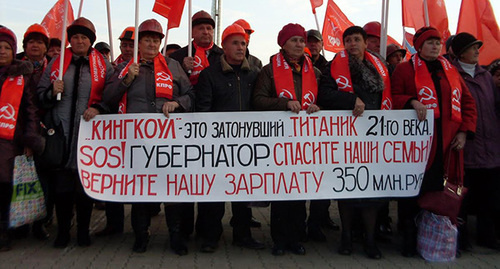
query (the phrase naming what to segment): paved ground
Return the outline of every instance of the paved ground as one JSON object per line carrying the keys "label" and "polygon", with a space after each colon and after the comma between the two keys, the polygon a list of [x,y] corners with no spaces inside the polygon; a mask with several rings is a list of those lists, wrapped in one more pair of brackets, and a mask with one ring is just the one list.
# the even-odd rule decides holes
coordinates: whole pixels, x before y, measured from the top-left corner
{"label": "paved ground", "polygon": [[[123,235],[104,238],[95,238],[93,234],[104,227],[105,223],[104,211],[94,210],[91,226],[92,246],[83,248],[76,245],[75,228],[73,228],[73,238],[68,248],[62,250],[52,248],[52,242],[55,237],[56,229],[55,223],[49,229],[52,235],[50,240],[42,243],[31,237],[20,240],[16,240],[11,251],[0,253],[0,268],[135,268],[278,268],[419,268],[424,267],[451,268],[493,268],[500,267],[500,253],[476,246],[469,252],[463,253],[462,257],[454,262],[442,264],[438,263],[429,263],[418,257],[412,258],[404,258],[398,252],[399,238],[395,235],[392,243],[378,243],[384,257],[380,260],[376,261],[368,259],[364,254],[361,244],[355,244],[353,256],[342,256],[336,253],[339,243],[340,231],[327,231],[328,243],[321,243],[309,242],[304,244],[307,251],[306,256],[300,256],[289,254],[279,257],[275,257],[271,255],[272,242],[270,237],[269,218],[269,208],[254,209],[254,216],[264,225],[259,229],[253,229],[253,234],[255,238],[266,243],[268,249],[256,251],[232,246],[231,229],[228,223],[229,217],[224,218],[224,233],[217,252],[213,254],[200,253],[198,249],[200,243],[193,237],[188,245],[190,251],[188,255],[180,257],[171,252],[168,246],[168,236],[163,212],[152,219],[151,238],[147,252],[142,254],[133,253],[131,249],[134,239],[130,224],[130,206],[126,206],[126,229]],[[331,206],[331,216],[336,222],[340,222],[336,206]],[[391,216],[395,221],[395,203],[391,202]],[[231,212],[228,206],[226,212]]]}

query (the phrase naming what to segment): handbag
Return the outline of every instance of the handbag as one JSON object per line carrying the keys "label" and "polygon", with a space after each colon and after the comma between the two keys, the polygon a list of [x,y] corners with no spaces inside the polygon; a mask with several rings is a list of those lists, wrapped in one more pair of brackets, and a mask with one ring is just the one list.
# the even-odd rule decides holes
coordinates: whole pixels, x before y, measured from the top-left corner
{"label": "handbag", "polygon": [[442,191],[434,191],[425,193],[419,197],[418,202],[419,207],[438,215],[449,217],[452,223],[457,224],[462,201],[467,192],[467,188],[463,186],[463,162],[462,163],[463,155],[463,151],[457,151],[458,157],[456,158],[457,162],[456,166],[458,170],[456,182],[450,182],[449,173],[452,150],[450,148],[450,152],[448,156],[448,166],[444,175],[444,187]]}
{"label": "handbag", "polygon": [[15,156],[13,176],[13,190],[9,213],[9,227],[14,228],[42,219],[46,216],[46,208],[43,189],[37,175],[33,157],[28,157],[25,155]]}
{"label": "handbag", "polygon": [[426,261],[437,262],[446,262],[453,261],[456,256],[458,230],[456,225],[452,224],[449,217],[437,215],[425,210],[423,210],[417,218],[417,225],[418,229],[417,238],[417,251]]}
{"label": "handbag", "polygon": [[45,147],[43,152],[42,152],[37,160],[37,162],[39,161],[42,167],[47,168],[55,169],[63,167],[68,159],[66,145],[66,141],[62,127],[62,123],[55,124],[53,117],[52,112],[48,112],[44,117],[43,121],[40,123],[42,135],[45,139]]}

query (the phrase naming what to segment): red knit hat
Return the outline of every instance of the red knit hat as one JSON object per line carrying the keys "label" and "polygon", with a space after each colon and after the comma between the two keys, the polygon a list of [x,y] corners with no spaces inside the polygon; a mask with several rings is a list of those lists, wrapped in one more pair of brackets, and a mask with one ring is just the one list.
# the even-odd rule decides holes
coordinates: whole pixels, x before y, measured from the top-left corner
{"label": "red knit hat", "polygon": [[15,34],[9,28],[5,27],[0,27],[0,41],[4,41],[8,43],[11,47],[14,56],[16,55],[17,47],[17,40]]}
{"label": "red knit hat", "polygon": [[277,41],[279,46],[283,48],[284,45],[291,37],[296,36],[300,36],[306,39],[306,32],[304,28],[301,25],[297,24],[290,23],[286,25],[285,25],[280,32],[279,32]]}
{"label": "red knit hat", "polygon": [[439,32],[436,28],[432,27],[422,27],[416,32],[413,38],[413,42],[415,50],[418,52],[421,47],[426,40],[433,38],[437,39],[441,39],[441,36]]}

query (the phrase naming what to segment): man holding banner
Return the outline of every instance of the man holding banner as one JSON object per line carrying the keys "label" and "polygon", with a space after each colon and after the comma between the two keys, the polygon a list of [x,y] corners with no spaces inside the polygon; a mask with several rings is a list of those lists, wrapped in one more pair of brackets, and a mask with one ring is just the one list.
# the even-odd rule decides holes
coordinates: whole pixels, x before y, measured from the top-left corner
{"label": "man holding banner", "polygon": [[[278,43],[282,49],[279,53],[273,56],[270,63],[263,67],[258,77],[253,94],[253,104],[256,109],[261,110],[291,111],[296,114],[305,109],[308,114],[319,111],[319,107],[315,104],[317,99],[317,80],[320,76],[320,71],[313,66],[312,62],[304,53],[306,38],[306,31],[301,25],[289,23],[283,27],[278,36]],[[294,201],[272,201],[271,206],[271,235],[274,243],[272,254],[276,256],[282,256],[289,249],[293,254],[304,255],[306,251],[300,243],[305,232],[306,209],[304,199]]]}
{"label": "man holding banner", "polygon": [[[107,86],[103,99],[106,107],[111,111],[117,111],[121,113],[162,113],[167,117],[173,112],[180,112],[191,111],[192,104],[194,97],[190,83],[181,66],[177,61],[163,56],[160,52],[161,41],[164,36],[160,23],[154,19],[150,19],[141,23],[138,29],[139,35],[139,41],[138,46],[140,59],[138,63],[131,61],[119,65],[111,81]],[[151,214],[158,206],[153,203],[132,203],[132,225],[136,238],[133,247],[134,252],[142,253],[146,251],[149,238],[149,228],[151,220]],[[171,204],[165,207],[165,215],[170,234],[170,240],[171,248],[179,255],[187,255],[187,250],[180,232],[181,226],[180,214],[182,210],[178,204]]]}
{"label": "man holding banner", "polygon": [[[222,45],[224,53],[219,63],[212,65],[203,70],[195,87],[196,97],[196,110],[201,112],[246,111],[251,110],[251,95],[255,81],[259,72],[259,68],[250,64],[245,55],[247,50],[246,35],[245,31],[239,24],[232,24],[225,29],[222,36]],[[224,215],[225,202],[207,202],[198,204],[198,222],[200,230],[196,230],[203,240],[201,252],[214,252],[217,247],[217,243],[222,235],[222,225],[221,221]],[[253,249],[262,249],[265,245],[252,238],[250,228],[252,213],[247,202],[232,202],[233,244],[237,246]]]}

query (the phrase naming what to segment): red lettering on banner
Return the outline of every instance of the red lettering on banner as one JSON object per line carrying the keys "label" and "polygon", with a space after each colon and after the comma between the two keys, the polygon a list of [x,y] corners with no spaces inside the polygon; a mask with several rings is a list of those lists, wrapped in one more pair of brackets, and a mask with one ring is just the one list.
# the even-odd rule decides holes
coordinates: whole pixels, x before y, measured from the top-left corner
{"label": "red lettering on banner", "polygon": [[339,141],[324,141],[322,142],[303,142],[305,143],[297,142],[293,143],[289,142],[283,143],[276,143],[274,146],[274,161],[277,166],[290,165],[319,164],[336,164],[340,163],[335,158],[336,150],[337,152]]}
{"label": "red lettering on banner", "polygon": [[344,159],[346,163],[378,163],[379,149],[378,142],[370,141],[350,141],[348,142],[344,142]]}
{"label": "red lettering on banner", "polygon": [[125,159],[125,150],[126,142],[121,142],[119,146],[112,146],[108,147],[104,146],[99,146],[95,149],[91,146],[87,145],[81,146],[79,150],[83,157],[80,157],[79,161],[86,166],[94,166],[98,168],[108,167],[113,168],[124,167]]}
{"label": "red lettering on banner", "polygon": [[417,142],[418,141],[386,141],[383,146],[383,157],[385,162],[390,163],[414,163],[427,162],[432,143],[432,135],[429,140]]}
{"label": "red lettering on banner", "polygon": [[207,174],[187,174],[177,175],[179,174],[171,175],[167,174],[167,195],[173,195],[177,196],[181,195],[196,196],[202,196],[209,195],[211,191],[213,184],[215,180],[216,174],[209,175]]}
{"label": "red lettering on banner", "polygon": [[101,194],[124,195],[157,196],[157,192],[154,192],[156,182],[157,174],[137,174],[131,175],[123,174],[119,175],[113,174],[92,173],[85,170],[81,169],[80,176],[83,187],[88,191]]}
{"label": "red lettering on banner", "polygon": [[355,124],[357,117],[349,116],[339,116],[321,117],[313,116],[301,117],[293,116],[289,118],[292,120],[293,130],[293,136],[357,136],[357,132]]}

